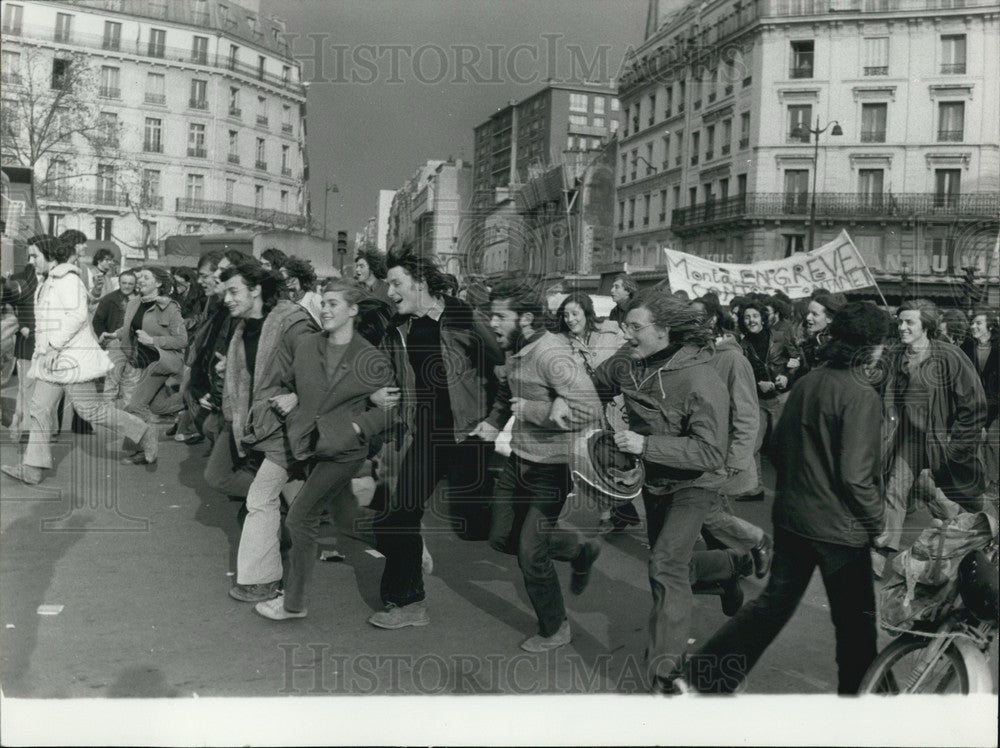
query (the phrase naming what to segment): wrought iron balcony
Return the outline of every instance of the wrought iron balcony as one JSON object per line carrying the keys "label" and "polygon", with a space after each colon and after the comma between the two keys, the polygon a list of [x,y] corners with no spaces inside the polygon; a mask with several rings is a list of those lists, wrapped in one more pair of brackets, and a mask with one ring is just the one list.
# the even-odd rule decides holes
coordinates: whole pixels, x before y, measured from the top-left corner
{"label": "wrought iron balcony", "polygon": [[190,157],[203,158],[207,158],[207,150],[203,147],[190,147],[190,145],[187,149],[187,155]]}
{"label": "wrought iron balcony", "polygon": [[229,116],[235,118],[240,119],[242,114],[242,110],[238,107],[230,106],[228,110]]}
{"label": "wrought iron balcony", "polygon": [[293,131],[293,125],[290,123],[283,123],[281,127],[282,132],[290,135]]}
{"label": "wrought iron balcony", "polygon": [[208,109],[208,103],[207,99],[193,98],[189,98],[189,107],[193,109],[206,110]]}
{"label": "wrought iron balcony", "polygon": [[259,115],[259,113],[256,117],[256,124],[259,126],[268,127],[268,117],[265,115]]}
{"label": "wrought iron balcony", "polygon": [[121,99],[121,91],[119,87],[101,86],[99,89],[99,96],[102,98],[117,99]]}
{"label": "wrought iron balcony", "polygon": [[[849,220],[859,218],[909,220],[922,216],[987,217],[994,219],[1000,211],[1000,192],[983,192],[955,195],[931,193],[816,193],[816,217]],[[713,224],[742,219],[779,218],[795,217],[804,220],[809,217],[811,206],[810,194],[804,193],[750,193],[672,210],[671,226],[672,230],[692,230]]]}
{"label": "wrought iron balcony", "polygon": [[882,143],[886,142],[886,130],[862,130],[860,136],[861,143]]}
{"label": "wrought iron balcony", "polygon": [[282,167],[281,172],[283,177],[289,177],[289,179],[292,175],[292,169],[289,167]]}
{"label": "wrought iron balcony", "polygon": [[864,76],[888,76],[888,66],[865,66],[863,69]]}
{"label": "wrought iron balcony", "polygon": [[966,65],[965,61],[960,63],[956,63],[942,64],[940,70],[941,74],[966,74]]}
{"label": "wrought iron balcony", "polygon": [[255,167],[257,170],[266,171],[267,169],[267,161],[257,160],[255,163]]}
{"label": "wrought iron balcony", "polygon": [[166,105],[166,98],[165,94],[158,94],[146,92],[144,96],[144,102],[149,104],[160,105]]}
{"label": "wrought iron balcony", "polygon": [[938,142],[962,142],[964,133],[962,129],[956,130],[946,130],[942,129],[938,130],[937,139]]}
{"label": "wrought iron balcony", "polygon": [[99,188],[93,189],[78,187],[58,182],[54,184],[43,184],[38,189],[38,196],[44,201],[50,204],[69,205],[95,205],[109,207],[127,207],[127,195],[114,189]]}
{"label": "wrought iron balcony", "polygon": [[240,163],[240,158],[239,154],[231,153],[228,156],[228,162],[232,164],[239,165]]}

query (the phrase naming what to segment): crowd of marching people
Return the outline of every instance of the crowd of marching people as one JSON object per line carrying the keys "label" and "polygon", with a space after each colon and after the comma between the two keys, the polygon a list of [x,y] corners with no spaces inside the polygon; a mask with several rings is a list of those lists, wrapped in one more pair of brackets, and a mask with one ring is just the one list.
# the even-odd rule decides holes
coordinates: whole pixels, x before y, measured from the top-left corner
{"label": "crowd of marching people", "polygon": [[[320,524],[325,516],[370,540],[386,559],[380,586],[384,607],[367,620],[374,627],[392,629],[430,624],[423,579],[430,561],[420,530],[427,504],[445,478],[442,511],[461,538],[516,556],[539,627],[520,646],[541,653],[573,640],[555,561],[570,565],[570,594],[583,594],[603,543],[600,536],[646,522],[652,603],[646,652],[652,691],[734,691],[795,610],[817,566],[826,589],[835,630],[840,694],[855,693],[876,652],[875,579],[905,544],[903,522],[931,484],[935,512],[978,511],[997,491],[998,320],[995,309],[943,313],[926,299],[906,300],[894,313],[823,290],[795,302],[779,294],[691,298],[663,287],[641,288],[625,273],[613,280],[611,315],[599,319],[587,293],[569,293],[555,310],[524,280],[462,288],[427,256],[359,253],[351,279],[318,280],[310,262],[268,248],[258,259],[237,251],[204,253],[194,269],[147,265],[115,273],[113,254],[86,255],[86,236],[74,231],[29,239],[29,266],[5,281],[3,303],[13,310],[18,383],[12,433],[28,439],[19,460],[0,469],[25,484],[39,484],[53,465],[50,445],[63,399],[86,427],[101,425],[121,438],[123,464],[155,465],[161,432],[187,446],[207,442],[206,485],[239,503],[240,537],[232,596],[274,621],[306,617]],[[729,622],[695,652],[686,651],[695,593],[717,593]],[[734,502],[765,501],[762,456],[774,467],[773,535],[738,516]],[[596,524],[582,533],[561,519],[569,495],[590,499]],[[378,483],[371,505],[362,512],[352,493],[352,479],[370,472]],[[768,578],[763,594],[745,606],[741,578]],[[718,670],[726,654],[741,657],[738,676]],[[511,453],[500,460],[495,443],[509,429]]]}

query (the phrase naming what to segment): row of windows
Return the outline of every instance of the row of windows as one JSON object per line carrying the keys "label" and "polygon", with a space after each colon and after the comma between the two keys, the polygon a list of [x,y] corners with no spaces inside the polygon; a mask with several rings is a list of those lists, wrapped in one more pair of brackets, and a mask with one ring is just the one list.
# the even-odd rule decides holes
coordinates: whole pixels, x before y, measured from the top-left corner
{"label": "row of windows", "polygon": [[[961,101],[938,102],[938,111],[936,133],[936,142],[962,142],[964,138],[965,102]],[[888,120],[888,104],[880,102],[861,104],[861,125],[859,137],[861,143],[886,143]],[[787,142],[811,142],[812,105],[788,105],[786,121],[787,125],[786,138]]]}
{"label": "row of windows", "polygon": [[[603,115],[606,113],[607,101],[607,97],[603,95],[590,95],[582,93],[571,93],[569,109],[573,112],[591,112],[595,115]],[[612,112],[618,112],[620,107],[619,99],[612,97],[610,107]],[[590,105],[592,102],[593,105],[592,110]]]}
{"label": "row of windows", "polygon": [[[654,92],[626,107],[622,136],[636,133],[685,110],[690,90],[692,108],[696,111],[706,104],[711,104],[718,98],[731,94],[739,81],[745,87],[751,83],[749,60],[737,55],[720,66],[692,70],[690,81],[680,80],[667,85],[660,93]],[[862,38],[861,72],[863,76],[887,76],[890,68],[889,58],[890,40],[888,36]],[[940,38],[940,74],[966,74],[966,34],[942,34]],[[789,78],[806,79],[814,77],[815,40],[789,41]]]}
{"label": "row of windows", "polygon": [[[143,151],[149,153],[164,153],[164,145],[165,141],[163,119],[148,117],[144,121]],[[207,126],[200,123],[188,123],[187,157],[207,158]],[[228,132],[228,162],[236,164],[240,164],[239,139],[239,131],[231,129]],[[267,153],[266,138],[255,137],[255,169],[267,170]],[[291,176],[291,147],[283,144],[281,148],[281,172],[283,176]],[[102,118],[108,116],[103,125],[110,133],[117,125],[117,116],[112,114],[102,113]]]}
{"label": "row of windows", "polygon": [[[149,28],[145,44],[136,50],[148,57],[165,58],[167,51],[167,29]],[[58,43],[70,44],[74,42],[74,14],[57,12],[53,38]],[[23,29],[23,6],[5,3],[2,28],[4,33],[19,35]],[[104,50],[117,51],[122,50],[122,23],[109,20],[105,20],[101,45]],[[196,35],[192,39],[189,61],[196,64],[208,64],[208,51],[209,37]],[[240,66],[240,45],[230,44],[227,61],[228,67],[235,70]],[[267,74],[266,67],[267,57],[258,54],[256,71],[259,79],[264,79]],[[290,65],[282,65],[282,80],[286,83],[291,81],[292,70]],[[255,16],[247,16],[248,20],[256,24]],[[277,29],[273,30],[277,40]]]}
{"label": "row of windows", "polygon": [[[619,179],[622,184],[653,174],[662,169],[674,168],[683,165],[683,154],[684,130],[680,129],[673,133],[667,131],[660,139],[661,146],[659,162],[655,153],[656,146],[653,141],[646,143],[644,154],[637,148],[620,155]],[[705,161],[727,156],[732,152],[733,122],[731,118],[723,119],[718,125],[710,125],[705,128],[703,140],[701,129],[691,133],[689,151],[690,165],[697,165],[701,162],[703,142]],[[740,130],[739,149],[749,148],[750,136],[750,112],[745,112],[740,114]]]}
{"label": "row of windows", "polygon": [[[674,209],[699,205],[709,205],[716,201],[747,194],[747,174],[737,175],[736,194],[730,196],[730,179],[726,178],[704,183],[701,187],[688,187],[687,206],[681,206],[681,187],[676,185],[657,191],[618,201],[618,231],[624,231],[656,225],[669,225],[668,214]],[[785,169],[782,176],[787,208],[805,212],[809,198],[810,169]],[[892,194],[885,192],[885,169],[858,169],[857,174],[857,193],[868,198],[873,206],[880,206],[892,200]],[[934,193],[942,205],[947,205],[961,194],[961,169],[936,169],[934,176]]]}

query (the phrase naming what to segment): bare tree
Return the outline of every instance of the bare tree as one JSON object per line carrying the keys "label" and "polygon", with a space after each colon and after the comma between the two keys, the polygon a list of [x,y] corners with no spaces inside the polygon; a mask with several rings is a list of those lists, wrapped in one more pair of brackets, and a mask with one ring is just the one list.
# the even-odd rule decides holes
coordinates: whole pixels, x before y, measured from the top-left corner
{"label": "bare tree", "polygon": [[[98,94],[98,75],[82,54],[49,53],[30,47],[20,47],[20,70],[4,70],[4,94],[0,102],[0,132],[4,159],[32,169],[36,185],[43,189],[51,183],[82,175],[72,162],[83,146],[99,157],[106,152],[110,142],[106,128],[99,117]],[[63,169],[58,167],[67,164],[71,168]]]}

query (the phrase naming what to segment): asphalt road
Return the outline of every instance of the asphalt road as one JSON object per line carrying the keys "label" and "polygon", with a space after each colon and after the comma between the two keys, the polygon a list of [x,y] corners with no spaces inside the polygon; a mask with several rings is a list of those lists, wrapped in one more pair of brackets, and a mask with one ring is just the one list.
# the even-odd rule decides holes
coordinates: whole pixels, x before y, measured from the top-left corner
{"label": "asphalt road", "polygon": [[[365,543],[323,526],[321,547],[344,553],[344,562],[317,564],[306,619],[270,622],[228,596],[238,539],[237,505],[207,488],[202,478],[206,446],[188,447],[163,438],[156,467],[118,466],[118,446],[102,434],[63,438],[53,447],[57,466],[41,487],[27,488],[4,476],[0,481],[0,682],[5,696],[31,698],[265,696],[333,694],[644,693],[643,656],[650,603],[643,529],[607,537],[588,589],[578,598],[568,594],[569,565],[560,564],[573,635],[573,644],[545,655],[528,655],[518,646],[536,627],[515,558],[492,551],[485,542],[462,542],[432,512],[427,517],[426,543],[434,558],[434,573],[425,579],[432,624],[389,632],[371,627],[365,620],[378,606],[378,586],[383,560]],[[745,691],[760,694],[828,694],[836,692],[833,630],[821,581],[816,574],[797,613],[751,673]],[[725,621],[717,596],[697,596],[690,643],[706,639]],[[736,505],[740,515],[770,530],[771,492],[764,503]],[[591,507],[571,505],[564,520],[581,528],[591,527],[597,516]],[[3,429],[2,461],[12,461],[17,449]],[[748,601],[762,589],[762,581],[743,581]]]}

